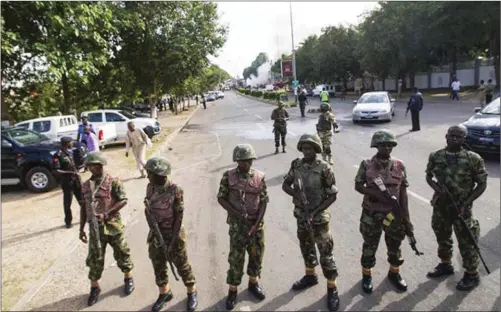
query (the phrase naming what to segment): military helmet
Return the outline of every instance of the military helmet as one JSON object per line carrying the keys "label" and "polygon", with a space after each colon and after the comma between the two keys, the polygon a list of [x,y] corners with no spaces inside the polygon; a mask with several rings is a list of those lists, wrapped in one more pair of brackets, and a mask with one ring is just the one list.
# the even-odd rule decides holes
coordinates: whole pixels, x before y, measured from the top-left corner
{"label": "military helmet", "polygon": [[91,164],[96,164],[107,165],[107,161],[102,152],[91,152],[87,154],[85,161],[86,165]]}
{"label": "military helmet", "polygon": [[302,145],[305,143],[311,143],[315,147],[316,153],[322,153],[322,143],[320,138],[315,134],[303,134],[300,138],[300,139],[297,145],[297,149],[301,152],[302,152]]}
{"label": "military helmet", "polygon": [[253,148],[250,144],[239,144],[234,148],[233,153],[233,161],[235,162],[239,160],[245,160],[256,159],[257,157],[255,152]]}
{"label": "military helmet", "polygon": [[145,170],[149,171],[157,175],[162,176],[168,176],[171,172],[171,165],[169,161],[164,157],[152,157],[147,161],[145,166]]}
{"label": "military helmet", "polygon": [[285,105],[283,101],[279,101],[278,103],[278,107],[281,108],[285,106],[283,105]]}
{"label": "military helmet", "polygon": [[395,146],[397,145],[397,141],[396,137],[393,133],[388,130],[379,130],[374,133],[372,137],[370,147],[378,147],[376,146],[382,143],[391,143]]}
{"label": "military helmet", "polygon": [[331,107],[329,103],[323,102],[322,102],[320,106],[321,111],[327,111],[331,109]]}

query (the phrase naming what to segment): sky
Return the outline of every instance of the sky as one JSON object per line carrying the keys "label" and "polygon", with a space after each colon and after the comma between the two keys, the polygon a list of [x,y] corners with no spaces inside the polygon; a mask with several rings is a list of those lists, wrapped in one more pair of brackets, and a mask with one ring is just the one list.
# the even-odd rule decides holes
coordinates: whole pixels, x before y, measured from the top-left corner
{"label": "sky", "polygon": [[[290,14],[290,2],[218,2],[218,7],[221,23],[229,26],[229,32],[226,43],[217,56],[211,60],[233,76],[242,76],[243,69],[249,66],[260,52],[265,52],[273,60],[277,60],[282,53],[289,53],[292,49]],[[315,34],[319,35],[323,27],[341,24],[347,26],[351,24],[356,25],[363,19],[359,16],[367,11],[371,10],[377,6],[377,2],[292,2],[292,10],[294,29],[294,44],[297,48],[301,42],[309,36]]]}

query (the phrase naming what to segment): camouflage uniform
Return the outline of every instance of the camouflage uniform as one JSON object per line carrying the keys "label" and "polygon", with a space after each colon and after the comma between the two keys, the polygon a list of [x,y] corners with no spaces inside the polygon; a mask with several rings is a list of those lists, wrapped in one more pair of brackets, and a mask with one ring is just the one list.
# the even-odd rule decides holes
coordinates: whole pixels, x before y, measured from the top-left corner
{"label": "camouflage uniform", "polygon": [[336,128],[337,124],[334,114],[330,113],[330,105],[327,103],[322,103],[320,107],[322,112],[319,117],[318,122],[316,126],[318,135],[321,140],[322,144],[323,153],[322,154],[324,160],[327,160],[326,155],[328,158],[328,160],[331,165],[333,164],[331,158],[332,157],[331,153],[331,149],[333,137],[333,124]]}
{"label": "camouflage uniform", "polygon": [[[445,148],[430,154],[426,170],[426,175],[431,176],[434,170],[452,194],[458,204],[460,204],[470,195],[474,188],[475,184],[486,183],[488,175],[482,157],[476,153],[462,149],[456,154],[447,152]],[[467,233],[463,228],[458,218],[456,218],[456,211],[448,199],[441,201],[435,193],[430,203],[433,205],[432,226],[434,232],[438,243],[438,257],[445,263],[449,263],[452,257],[453,249],[452,230],[455,232],[463,262],[464,269],[468,272],[477,272],[479,261],[478,255],[470,241]],[[472,206],[465,207],[464,218],[474,237],[478,243],[480,228],[478,220],[473,217],[472,210]]]}
{"label": "camouflage uniform", "polygon": [[[322,268],[324,276],[328,279],[335,279],[338,274],[336,265],[333,254],[334,243],[330,229],[330,224],[331,214],[329,209],[322,210],[314,216],[312,221],[314,242],[311,237],[307,228],[307,221],[305,218],[305,208],[297,198],[294,198],[294,216],[297,221],[297,236],[299,240],[301,251],[306,269],[313,269],[319,264],[315,247],[317,244],[320,257],[320,264]],[[311,165],[298,158],[291,163],[291,167],[288,173],[284,178],[285,183],[292,184],[296,182],[296,175],[300,175],[303,180],[305,193],[310,204],[310,212],[323,202],[327,196],[332,195],[337,193],[336,183],[334,173],[331,167],[325,162],[319,159],[315,159]],[[302,141],[298,145],[298,150],[301,150]],[[321,151],[320,144],[317,149]],[[318,137],[314,137],[319,141]]]}
{"label": "camouflage uniform", "polygon": [[280,137],[282,142],[283,151],[285,151],[286,142],[285,141],[285,137],[287,133],[287,125],[286,118],[289,118],[289,113],[282,107],[284,106],[282,102],[279,102],[279,107],[273,110],[271,117],[272,120],[274,120],[274,126],[273,124],[274,130],[273,130],[275,137],[275,141],[276,153],[280,145]]}
{"label": "camouflage uniform", "polygon": [[[102,256],[100,260],[98,257],[98,250],[95,250],[94,244],[89,244],[89,251],[86,263],[90,270],[88,276],[90,280],[96,281],[101,278],[104,266],[106,247],[108,243],[113,249],[115,259],[119,268],[125,273],[129,272],[133,269],[133,265],[130,254],[130,250],[125,238],[124,224],[123,224],[120,213],[117,212],[109,216],[107,220],[99,225],[99,232],[102,249]],[[94,183],[97,191],[94,198],[100,203],[96,210],[96,214],[106,213],[117,202],[127,199],[123,184],[118,178],[114,178],[105,172],[101,178],[92,177],[83,184],[83,194],[85,201],[85,206],[87,213],[87,221],[90,222],[92,216],[90,183]],[[96,239],[91,235],[90,239]],[[99,190],[97,188],[100,184]]]}
{"label": "camouflage uniform", "polygon": [[[156,285],[165,290],[169,282],[168,275],[167,261],[171,261],[177,269],[188,291],[187,310],[194,311],[198,304],[197,294],[195,288],[195,277],[191,266],[188,260],[186,240],[186,235],[182,221],[184,210],[184,194],[182,188],[168,180],[168,176],[171,172],[171,166],[168,160],[162,157],[152,157],[147,162],[144,169],[149,172],[162,177],[166,177],[166,183],[161,186],[150,182],[147,186],[145,202],[147,201],[149,209],[144,211],[146,215],[150,229],[147,240],[149,247],[149,257],[152,263],[155,275]],[[173,239],[175,228],[175,223],[177,218],[181,218],[181,226],[179,230],[179,234],[174,244],[166,256],[159,241],[155,238],[155,231],[150,227],[155,226],[149,222],[155,222],[162,236],[165,246],[169,247]],[[164,304],[172,299],[172,292],[168,289],[167,292],[160,294],[152,309],[153,311],[157,311],[161,310]],[[151,219],[148,219],[147,211],[151,214]]]}

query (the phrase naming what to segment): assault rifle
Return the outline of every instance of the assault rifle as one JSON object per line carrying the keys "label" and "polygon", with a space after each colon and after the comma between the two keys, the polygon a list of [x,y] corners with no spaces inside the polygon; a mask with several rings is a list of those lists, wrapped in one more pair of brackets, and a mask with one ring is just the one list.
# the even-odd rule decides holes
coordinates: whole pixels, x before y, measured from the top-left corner
{"label": "assault rifle", "polygon": [[164,240],[161,232],[158,225],[157,221],[151,213],[149,201],[146,197],[144,200],[145,210],[146,219],[150,229],[152,232],[157,244],[157,247],[160,247],[165,258],[169,263],[171,270],[176,281],[179,280],[177,276],[172,262],[169,256],[169,252]]}
{"label": "assault rifle", "polygon": [[453,196],[442,180],[438,176],[435,169],[432,173],[436,180],[439,187],[446,195],[449,199],[453,206],[456,211],[456,216],[460,221],[463,228],[467,233],[470,240],[473,245],[475,250],[479,256],[484,267],[487,273],[490,274],[490,271],[487,266],[484,260],[479,247],[470,229],[467,225],[465,220],[461,213],[459,208]]}
{"label": "assault rifle", "polygon": [[105,178],[103,177],[102,181],[95,191],[95,182],[90,180],[90,186],[91,198],[90,202],[91,208],[90,214],[91,213],[89,224],[89,235],[93,238],[90,238],[92,244],[94,248],[98,253],[98,261],[103,259],[102,251],[102,247],[100,238],[99,223],[96,216],[96,210],[98,203],[95,199],[95,195],[97,191],[100,187]]}
{"label": "assault rifle", "polygon": [[[399,213],[392,214],[391,211],[387,216],[388,221],[386,220],[382,223],[386,225],[386,226],[390,226],[393,220],[398,219],[395,221],[402,223],[402,221],[408,222],[400,218],[401,207],[399,202],[396,196],[391,194],[386,187],[381,177],[374,178],[374,182],[378,187],[380,191],[390,198],[395,208]],[[423,255],[423,253],[418,250],[416,245],[417,243],[413,233],[410,233],[410,236],[408,233],[407,235],[410,246],[417,256]],[[409,226],[409,224],[404,224],[405,228]]]}
{"label": "assault rifle", "polygon": [[302,204],[304,210],[306,221],[306,225],[307,231],[308,231],[313,242],[315,241],[313,231],[313,227],[310,221],[309,201],[308,200],[305,193],[303,181],[299,174],[296,174],[296,184],[298,187],[298,191],[300,195],[301,204]]}

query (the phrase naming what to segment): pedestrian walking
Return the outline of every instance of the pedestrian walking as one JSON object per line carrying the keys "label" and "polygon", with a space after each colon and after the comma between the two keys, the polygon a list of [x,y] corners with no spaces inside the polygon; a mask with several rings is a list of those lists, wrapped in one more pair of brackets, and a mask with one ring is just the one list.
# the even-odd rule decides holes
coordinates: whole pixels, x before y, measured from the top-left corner
{"label": "pedestrian walking", "polygon": [[128,131],[126,137],[126,152],[125,156],[128,157],[129,155],[129,150],[131,147],[135,159],[137,168],[140,172],[141,175],[140,178],[145,178],[146,176],[144,171],[144,167],[146,163],[146,146],[152,147],[151,141],[143,130],[139,128],[136,128],[134,122],[130,121],[127,125],[128,127]]}
{"label": "pedestrian walking", "polygon": [[488,81],[485,90],[485,97],[486,105],[490,103],[492,100],[495,87],[495,86],[492,81],[492,79],[488,79]]}
{"label": "pedestrian walking", "polygon": [[455,77],[452,83],[451,82],[452,96],[452,100],[457,99],[455,100],[459,101],[459,94],[461,86],[461,85],[460,81],[456,78]]}
{"label": "pedestrian walking", "polygon": [[206,99],[204,94],[201,94],[201,101],[204,108],[205,110],[206,108]]}
{"label": "pedestrian walking", "polygon": [[411,95],[407,104],[406,117],[409,111],[411,112],[412,127],[409,131],[413,132],[418,131],[420,131],[420,111],[422,110],[423,106],[423,96],[419,91],[417,87],[413,87],[413,94]]}
{"label": "pedestrian walking", "polygon": [[[101,152],[92,152],[87,155],[86,164],[92,175],[83,185],[82,189],[85,203],[80,215],[80,231],[79,238],[84,243],[89,243],[88,254],[86,264],[89,268],[88,277],[92,283],[87,305],[92,306],[98,301],[101,290],[99,283],[104,269],[106,248],[108,243],[113,249],[113,255],[117,265],[124,274],[124,286],[123,290],[125,295],[130,295],[135,288],[131,272],[134,266],[131,259],[129,247],[125,238],[125,232],[120,213],[121,209],[127,205],[127,196],[123,185],[121,181],[104,172],[104,167],[108,163]],[[85,223],[89,222],[89,240],[85,232]]]}
{"label": "pedestrian walking", "polygon": [[86,124],[84,127],[84,132],[82,138],[82,142],[84,142],[87,148],[88,152],[90,152],[99,151],[100,143],[99,139],[98,139],[97,135],[90,130],[90,125]]}
{"label": "pedestrian walking", "polygon": [[286,148],[286,143],[285,139],[287,132],[287,120],[289,119],[289,115],[287,111],[284,107],[284,103],[281,101],[278,102],[278,108],[274,109],[271,115],[271,119],[274,120],[273,130],[275,142],[275,154],[279,154],[280,140],[282,145],[282,153],[286,153],[285,146]]}
{"label": "pedestrian walking", "polygon": [[336,182],[333,170],[326,162],[317,158],[316,154],[322,153],[322,144],[318,135],[303,134],[297,145],[297,149],[303,153],[303,159],[297,158],[291,164],[290,170],[284,179],[282,187],[284,192],[293,197],[294,213],[297,223],[297,235],[305,267],[305,275],[293,284],[292,288],[297,291],[306,289],[317,284],[318,280],[315,270],[319,263],[315,247],[317,247],[320,255],[320,264],[324,275],[327,280],[327,305],[330,311],[337,311],[339,307],[339,299],[336,281],[338,273],[333,254],[334,243],[330,228],[331,214],[329,208],[335,201],[337,197],[337,191]]}
{"label": "pedestrian walking", "polygon": [[305,107],[307,104],[307,99],[306,92],[303,88],[300,93],[298,97],[299,104],[301,115],[301,117],[305,117]]}
{"label": "pedestrian walking", "polygon": [[320,107],[321,113],[319,116],[317,125],[316,126],[318,136],[321,140],[322,144],[322,156],[324,161],[328,161],[332,165],[333,165],[331,148],[333,139],[333,133],[338,127],[334,114],[331,113],[331,106],[327,103],[321,103]]}
{"label": "pedestrian walking", "polygon": [[321,102],[328,103],[329,101],[329,93],[325,90],[327,89],[323,88],[321,94],[320,92]]}
{"label": "pedestrian walking", "polygon": [[228,257],[229,267],[226,281],[229,286],[226,308],[231,311],[236,305],[238,287],[241,283],[246,250],[248,255],[247,273],[249,277],[248,290],[259,301],[265,300],[265,294],[258,280],[261,275],[263,257],[265,248],[264,225],[263,219],[269,199],[264,173],[252,168],[253,160],[257,159],[253,147],[248,144],[238,144],[233,151],[233,161],[238,163],[236,168],[226,171],[221,178],[218,195],[218,203],[228,212],[227,223],[229,225],[230,249]]}
{"label": "pedestrian walking", "polygon": [[73,157],[72,144],[72,137],[61,137],[60,142],[61,146],[59,151],[55,155],[54,169],[56,174],[60,177],[61,186],[63,193],[64,221],[67,229],[72,227],[72,215],[71,206],[74,195],[80,207],[84,206],[81,187],[82,187],[81,178],[76,167]]}
{"label": "pedestrian walking", "polygon": [[[454,274],[454,269],[451,263],[453,252],[452,232],[454,230],[462,260],[463,267],[465,271],[463,277],[456,285],[457,290],[469,291],[476,287],[480,280],[478,272],[479,257],[471,238],[478,244],[480,229],[479,221],[473,216],[473,202],[483,194],[487,186],[487,173],[484,162],[481,156],[462,147],[465,141],[467,133],[463,126],[451,126],[446,135],[447,146],[430,154],[426,170],[426,180],[428,184],[434,191],[431,202],[433,209],[431,224],[438,244],[438,255],[440,262],[427,276],[433,278]],[[459,215],[463,218],[465,222],[461,222]],[[443,185],[439,184],[437,179],[441,180]],[[455,203],[457,204],[459,211],[455,209]]]}
{"label": "pedestrian walking", "polygon": [[91,132],[95,134],[96,134],[92,124],[88,122],[88,114],[86,113],[82,113],[81,116],[81,124],[79,124],[78,129],[76,142],[83,142],[82,137],[84,133],[84,129],[86,125],[89,125],[90,129]]}
{"label": "pedestrian walking", "polygon": [[[355,190],[364,196],[362,204],[362,214],[360,220],[360,232],[363,238],[361,262],[362,270],[362,288],[365,293],[371,293],[373,289],[372,278],[372,269],[376,263],[376,254],[381,236],[384,230],[389,265],[388,278],[397,289],[403,291],[407,291],[407,284],[400,274],[400,267],[404,261],[401,250],[401,245],[406,235],[413,238],[413,226],[410,220],[407,192],[408,183],[406,169],[403,162],[391,156],[392,149],[398,145],[394,134],[386,130],[381,130],[374,133],[372,137],[370,147],[378,149],[376,155],[361,162],[355,178]],[[377,180],[381,181],[379,186]],[[382,189],[388,190],[384,193]]]}
{"label": "pedestrian walking", "polygon": [[480,107],[484,107],[485,106],[484,102],[487,99],[486,94],[487,85],[485,84],[484,80],[480,80],[480,83],[476,91],[476,96],[479,102]]}
{"label": "pedestrian walking", "polygon": [[169,179],[171,172],[171,163],[164,157],[153,157],[148,160],[145,167],[148,174],[149,184],[147,185],[145,202],[147,206],[145,212],[150,229],[147,240],[149,256],[153,266],[156,284],[159,290],[159,296],[152,308],[152,312],[159,312],[165,304],[173,298],[173,294],[169,286],[169,279],[167,262],[173,263],[180,275],[187,290],[187,311],[194,311],[198,305],[195,276],[188,260],[186,234],[183,224],[184,208],[184,193],[182,188]]}
{"label": "pedestrian walking", "polygon": [[398,82],[398,88],[397,95],[397,99],[400,99],[403,87],[403,83],[402,79],[399,79]]}

